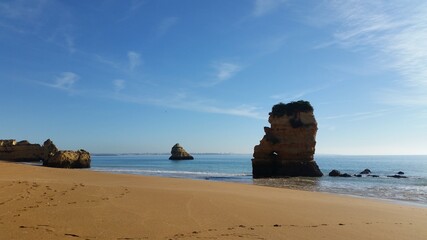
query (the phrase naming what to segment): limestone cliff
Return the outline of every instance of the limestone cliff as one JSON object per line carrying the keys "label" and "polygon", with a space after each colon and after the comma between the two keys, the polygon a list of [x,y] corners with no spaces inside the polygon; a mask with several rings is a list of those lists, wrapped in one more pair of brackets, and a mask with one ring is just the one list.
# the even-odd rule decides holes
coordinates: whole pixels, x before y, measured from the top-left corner
{"label": "limestone cliff", "polygon": [[23,141],[17,142],[13,139],[8,140],[0,140],[0,160],[19,161],[39,161],[43,159],[44,152],[44,148],[39,144],[32,144],[25,140]]}
{"label": "limestone cliff", "polygon": [[90,155],[87,151],[83,150],[80,150],[76,151],[57,151],[53,156],[48,159],[48,161],[43,161],[43,166],[62,168],[88,168],[90,167],[91,159]]}
{"label": "limestone cliff", "polygon": [[178,143],[174,145],[171,150],[171,155],[169,159],[172,160],[193,160],[194,158],[188,152],[187,154],[186,150]]}
{"label": "limestone cliff", "polygon": [[277,177],[298,176],[311,176],[315,177],[323,175],[314,160],[315,146],[316,142],[317,124],[313,113],[313,109],[309,102],[305,101],[299,101],[286,104],[281,103],[274,105],[269,117],[269,122],[272,126],[264,128],[265,134],[259,145],[255,146],[252,162],[253,174],[253,178]]}
{"label": "limestone cliff", "polygon": [[74,151],[60,151],[50,139],[46,140],[42,146],[39,144],[32,144],[25,140],[18,142],[12,139],[13,140],[0,140],[0,160],[5,160],[18,162],[19,161],[35,161],[37,162],[42,161],[44,166],[67,168],[89,168],[91,163],[90,154],[84,150]]}

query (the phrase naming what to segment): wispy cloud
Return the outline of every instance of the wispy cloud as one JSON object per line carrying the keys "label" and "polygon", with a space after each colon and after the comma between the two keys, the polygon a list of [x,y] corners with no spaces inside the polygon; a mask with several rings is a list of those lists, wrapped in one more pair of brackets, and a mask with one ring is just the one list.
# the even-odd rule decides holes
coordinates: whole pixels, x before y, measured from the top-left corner
{"label": "wispy cloud", "polygon": [[105,57],[97,54],[94,54],[93,56],[95,61],[96,61],[104,65],[106,65],[110,67],[114,68],[118,70],[121,70],[121,68],[120,64]]}
{"label": "wispy cloud", "polygon": [[253,15],[257,17],[263,16],[271,12],[272,12],[282,5],[282,4],[286,2],[286,0],[255,0],[254,2]]}
{"label": "wispy cloud", "polygon": [[361,112],[346,114],[335,115],[331,116],[323,117],[319,118],[322,120],[343,119],[347,119],[350,121],[359,121],[368,119],[381,117],[393,111],[390,109],[379,109],[379,110],[363,112]]}
{"label": "wispy cloud", "polygon": [[18,34],[32,34],[36,33],[42,24],[45,11],[49,4],[48,0],[37,0],[31,1],[19,0],[14,1],[0,1],[0,27]]}
{"label": "wispy cloud", "polygon": [[18,20],[30,21],[31,20],[37,18],[41,15],[44,8],[48,2],[47,0],[35,0],[31,1],[21,0],[15,0],[17,1],[0,2],[0,15],[3,17]]}
{"label": "wispy cloud", "polygon": [[132,71],[141,64],[141,61],[140,54],[137,53],[133,51],[129,51],[128,53],[129,69]]}
{"label": "wispy cloud", "polygon": [[169,17],[164,19],[163,19],[158,26],[157,31],[157,37],[161,37],[167,33],[170,29],[178,23],[178,18],[176,17]]}
{"label": "wispy cloud", "polygon": [[120,22],[125,21],[127,20],[136,14],[141,7],[148,1],[145,0],[132,0],[129,2],[128,9],[125,15],[117,21]]}
{"label": "wispy cloud", "polygon": [[[400,74],[400,94],[397,95],[408,103],[421,104],[427,105],[427,66],[427,2],[422,1],[352,1],[342,1],[328,2],[334,11],[333,16],[336,16],[341,29],[334,34],[334,44],[338,44],[344,47],[355,49],[370,49],[375,54],[374,59],[380,64]],[[404,93],[403,90],[409,91],[411,94]],[[424,91],[417,91],[421,88]]]}
{"label": "wispy cloud", "polygon": [[284,101],[283,102],[299,100],[303,97],[316,92],[326,89],[329,86],[323,86],[319,87],[313,88],[303,90],[298,92],[294,92],[275,94],[269,97],[276,100]]}
{"label": "wispy cloud", "polygon": [[411,87],[400,87],[396,89],[385,89],[380,92],[376,95],[378,101],[385,104],[390,104],[396,106],[410,107],[413,106],[427,106],[427,94],[426,89],[421,87],[417,88]]}
{"label": "wispy cloud", "polygon": [[72,14],[59,1],[43,0],[34,0],[30,1],[20,0],[15,0],[17,1],[0,2],[0,27],[19,34],[23,34],[34,35],[50,44],[53,44],[66,49],[71,53],[76,52],[75,37],[73,33]]}
{"label": "wispy cloud", "polygon": [[230,115],[237,116],[253,118],[258,119],[265,119],[259,111],[259,108],[247,105],[242,105],[235,107],[231,107],[225,108],[214,106],[207,106],[201,105],[191,106],[191,104],[189,110],[194,110],[202,112],[213,113]]}
{"label": "wispy cloud", "polygon": [[40,84],[53,88],[66,91],[72,93],[70,92],[74,92],[74,84],[78,81],[80,77],[76,74],[72,72],[63,72],[57,77],[56,77],[54,81],[50,83],[42,82]]}
{"label": "wispy cloud", "polygon": [[140,54],[134,51],[128,51],[126,55],[126,59],[125,60],[116,58],[111,58],[99,55],[100,54],[93,54],[92,56],[94,61],[96,61],[101,64],[105,65],[111,68],[113,68],[117,70],[122,74],[129,74],[133,71],[137,69],[142,63],[141,57]]}
{"label": "wispy cloud", "polygon": [[129,102],[137,104],[149,105],[153,105],[165,107],[173,109],[180,109],[189,111],[209,113],[220,114],[252,118],[259,119],[265,119],[265,114],[263,115],[259,108],[253,106],[247,105],[231,106],[219,106],[212,100],[192,96],[190,97],[184,92],[178,92],[173,94],[169,94],[168,97],[148,97],[134,96],[123,94],[118,94],[113,96],[116,100],[125,102]]}
{"label": "wispy cloud", "polygon": [[147,2],[144,0],[131,0],[130,5],[130,9],[131,11],[135,11],[137,10],[145,4]]}
{"label": "wispy cloud", "polygon": [[212,64],[212,66],[215,70],[214,77],[214,79],[204,84],[206,86],[213,86],[218,84],[231,78],[235,75],[240,71],[242,70],[242,68],[239,64],[230,62],[216,62]]}
{"label": "wispy cloud", "polygon": [[113,80],[114,91],[115,90],[117,92],[123,90],[125,87],[125,81],[121,79],[115,79],[117,80]]}
{"label": "wispy cloud", "polygon": [[219,62],[221,63],[216,63],[214,66],[217,70],[216,78],[220,81],[223,81],[228,79],[235,75],[241,68],[240,66],[234,63],[224,62]]}
{"label": "wispy cloud", "polygon": [[75,45],[74,38],[71,34],[67,33],[65,33],[64,36],[65,43],[66,47],[70,53],[74,53],[76,50]]}

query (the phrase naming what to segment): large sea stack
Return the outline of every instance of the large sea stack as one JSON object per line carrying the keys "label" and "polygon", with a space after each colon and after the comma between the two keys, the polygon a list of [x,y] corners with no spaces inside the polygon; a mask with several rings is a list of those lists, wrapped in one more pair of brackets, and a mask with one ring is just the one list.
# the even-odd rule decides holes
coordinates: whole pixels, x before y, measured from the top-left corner
{"label": "large sea stack", "polygon": [[172,160],[193,160],[194,158],[187,152],[186,151],[179,143],[177,143],[172,147],[171,151],[171,155],[169,159]]}
{"label": "large sea stack", "polygon": [[272,110],[269,114],[269,122],[272,126],[264,128],[265,134],[259,145],[255,145],[252,162],[253,174],[253,178],[284,177],[305,176],[318,177],[323,175],[318,166],[314,160],[315,146],[316,142],[317,124],[313,112],[313,108],[308,101],[299,101],[286,104],[280,103],[273,106]]}

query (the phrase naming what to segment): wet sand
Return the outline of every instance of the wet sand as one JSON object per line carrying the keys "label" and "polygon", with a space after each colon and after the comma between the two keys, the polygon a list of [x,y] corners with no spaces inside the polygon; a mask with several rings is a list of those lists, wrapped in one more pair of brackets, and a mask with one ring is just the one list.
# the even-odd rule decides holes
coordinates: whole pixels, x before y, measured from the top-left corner
{"label": "wet sand", "polygon": [[114,239],[118,240],[155,239],[334,239],[405,239],[418,240],[427,239],[427,208],[403,205],[394,203],[314,192],[309,192],[242,184],[115,174],[95,172],[86,170],[57,169],[2,162],[0,162],[0,239]]}

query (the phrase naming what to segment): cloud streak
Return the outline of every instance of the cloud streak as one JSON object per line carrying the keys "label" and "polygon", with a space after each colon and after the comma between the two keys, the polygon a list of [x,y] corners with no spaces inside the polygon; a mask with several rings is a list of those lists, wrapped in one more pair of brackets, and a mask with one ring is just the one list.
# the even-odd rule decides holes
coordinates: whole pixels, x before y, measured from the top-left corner
{"label": "cloud streak", "polygon": [[349,119],[349,121],[358,121],[381,117],[391,112],[391,110],[389,109],[380,109],[380,110],[365,112],[360,112],[348,114],[344,114],[331,116],[319,118],[322,120],[342,119]]}
{"label": "cloud streak", "polygon": [[212,100],[194,97],[189,98],[186,93],[178,92],[179,93],[172,94],[167,98],[163,98],[157,97],[153,98],[147,97],[133,96],[125,94],[118,94],[111,97],[119,101],[145,105],[153,105],[165,107],[173,109],[180,109],[190,111],[228,115],[251,118],[258,119],[264,119],[263,114],[261,114],[260,109],[256,107],[247,105],[243,105],[228,107],[222,107],[216,106]]}
{"label": "cloud streak", "polygon": [[113,80],[114,91],[115,90],[117,92],[123,90],[125,87],[125,81],[121,79],[115,79],[117,80]]}
{"label": "cloud streak", "polygon": [[129,51],[128,54],[129,67],[130,71],[132,71],[141,64],[141,61],[140,54],[137,53],[133,51]]}
{"label": "cloud streak", "polygon": [[223,62],[215,64],[215,68],[217,69],[216,77],[219,82],[221,82],[228,79],[232,77],[238,72],[239,72],[241,68],[239,65],[232,63],[226,62]]}
{"label": "cloud streak", "polygon": [[157,37],[161,37],[165,35],[170,29],[178,23],[178,18],[176,17],[169,17],[164,19],[160,22],[160,23],[157,29]]}
{"label": "cloud streak", "polygon": [[256,0],[254,1],[253,16],[258,17],[260,17],[268,14],[272,12],[282,5],[282,4],[286,2],[286,0]]}
{"label": "cloud streak", "polygon": [[42,82],[41,84],[49,87],[65,91],[70,92],[74,92],[74,85],[80,78],[78,75],[72,72],[63,72],[57,77],[55,79],[52,83],[48,83]]}
{"label": "cloud streak", "polygon": [[38,0],[30,1],[20,0],[9,2],[0,2],[0,13],[3,17],[11,19],[29,21],[36,18],[40,17],[42,13],[48,2],[47,0]]}
{"label": "cloud streak", "polygon": [[214,79],[204,84],[205,87],[209,87],[214,86],[223,82],[233,77],[239,72],[242,70],[242,67],[238,64],[230,62],[216,62],[212,64],[212,66],[215,70],[214,77]]}
{"label": "cloud streak", "polygon": [[300,91],[301,92],[292,93],[276,94],[269,97],[276,100],[280,100],[285,102],[289,101],[293,101],[298,100],[307,95],[323,90],[327,88],[329,86],[323,86],[321,87],[313,88]]}
{"label": "cloud streak", "polygon": [[[330,7],[334,10],[334,16],[337,16],[337,22],[340,22],[340,30],[334,33],[335,43],[347,48],[358,49],[373,49],[375,54],[374,59],[387,68],[398,73],[402,77],[399,83],[404,86],[400,95],[407,103],[427,105],[426,99],[427,95],[427,5],[426,1],[413,1],[409,2],[395,1],[339,1],[331,3]],[[420,87],[424,91],[419,91]],[[384,100],[388,100],[387,96]]]}

